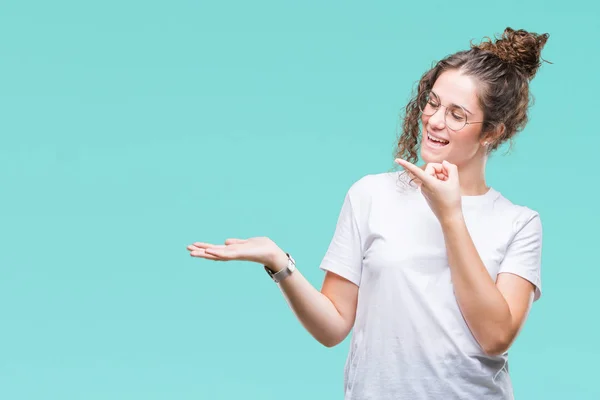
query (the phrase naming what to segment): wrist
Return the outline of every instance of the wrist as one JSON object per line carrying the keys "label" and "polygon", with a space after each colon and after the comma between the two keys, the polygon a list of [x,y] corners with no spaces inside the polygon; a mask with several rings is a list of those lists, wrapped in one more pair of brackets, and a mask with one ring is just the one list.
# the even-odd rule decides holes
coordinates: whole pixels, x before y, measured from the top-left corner
{"label": "wrist", "polygon": [[457,211],[450,213],[448,213],[440,218],[440,222],[443,228],[456,226],[458,224],[464,224],[464,216],[461,209]]}
{"label": "wrist", "polygon": [[288,264],[288,257],[286,253],[282,250],[278,248],[269,258],[269,261],[264,265],[268,268],[274,273],[276,273],[284,269]]}

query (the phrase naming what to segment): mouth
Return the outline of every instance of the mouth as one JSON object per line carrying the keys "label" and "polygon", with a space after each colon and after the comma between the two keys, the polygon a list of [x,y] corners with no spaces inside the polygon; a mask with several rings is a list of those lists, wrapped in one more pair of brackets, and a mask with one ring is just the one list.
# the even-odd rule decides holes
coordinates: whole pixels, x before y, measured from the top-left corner
{"label": "mouth", "polygon": [[429,144],[434,147],[443,147],[449,144],[449,141],[435,136],[431,134],[431,133],[427,131],[426,134],[428,144]]}

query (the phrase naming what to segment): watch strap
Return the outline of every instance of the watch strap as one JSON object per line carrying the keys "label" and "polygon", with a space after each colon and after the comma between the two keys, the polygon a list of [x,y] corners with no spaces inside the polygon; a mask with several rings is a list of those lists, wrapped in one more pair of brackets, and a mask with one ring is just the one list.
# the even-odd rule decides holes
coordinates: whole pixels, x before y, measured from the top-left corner
{"label": "watch strap", "polygon": [[286,266],[279,271],[275,272],[270,269],[265,265],[264,266],[266,273],[272,278],[275,283],[278,283],[282,281],[293,273],[295,269],[295,262],[288,252],[286,255],[288,258],[288,262]]}

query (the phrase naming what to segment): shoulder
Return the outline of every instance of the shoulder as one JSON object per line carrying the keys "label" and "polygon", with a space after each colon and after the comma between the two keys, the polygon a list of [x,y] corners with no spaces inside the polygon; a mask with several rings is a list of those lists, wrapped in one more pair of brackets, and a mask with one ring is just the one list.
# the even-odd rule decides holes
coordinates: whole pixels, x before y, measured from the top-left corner
{"label": "shoulder", "polygon": [[503,218],[510,219],[512,222],[513,231],[515,234],[526,227],[541,232],[542,227],[540,214],[537,210],[521,204],[517,204],[500,194],[499,195],[495,203],[495,210],[501,214]]}
{"label": "shoulder", "polygon": [[363,202],[368,201],[373,198],[394,188],[398,181],[398,172],[383,172],[379,173],[366,174],[352,183],[348,191],[348,195],[353,202]]}
{"label": "shoulder", "polygon": [[[411,193],[415,190],[402,182],[402,175],[398,172],[383,172],[364,175],[352,183],[347,192],[345,201],[351,208],[356,218],[360,222],[364,222],[371,219],[375,213],[380,213],[376,210],[389,210],[395,207],[406,193]],[[404,192],[403,188],[411,188]]]}

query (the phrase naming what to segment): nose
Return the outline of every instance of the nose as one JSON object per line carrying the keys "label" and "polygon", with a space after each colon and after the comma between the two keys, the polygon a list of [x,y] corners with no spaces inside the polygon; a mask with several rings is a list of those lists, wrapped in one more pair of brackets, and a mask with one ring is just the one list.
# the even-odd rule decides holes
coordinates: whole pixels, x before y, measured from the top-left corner
{"label": "nose", "polygon": [[429,118],[428,123],[433,127],[439,129],[443,129],[445,126],[445,110],[443,107],[439,107],[437,111],[432,115]]}

